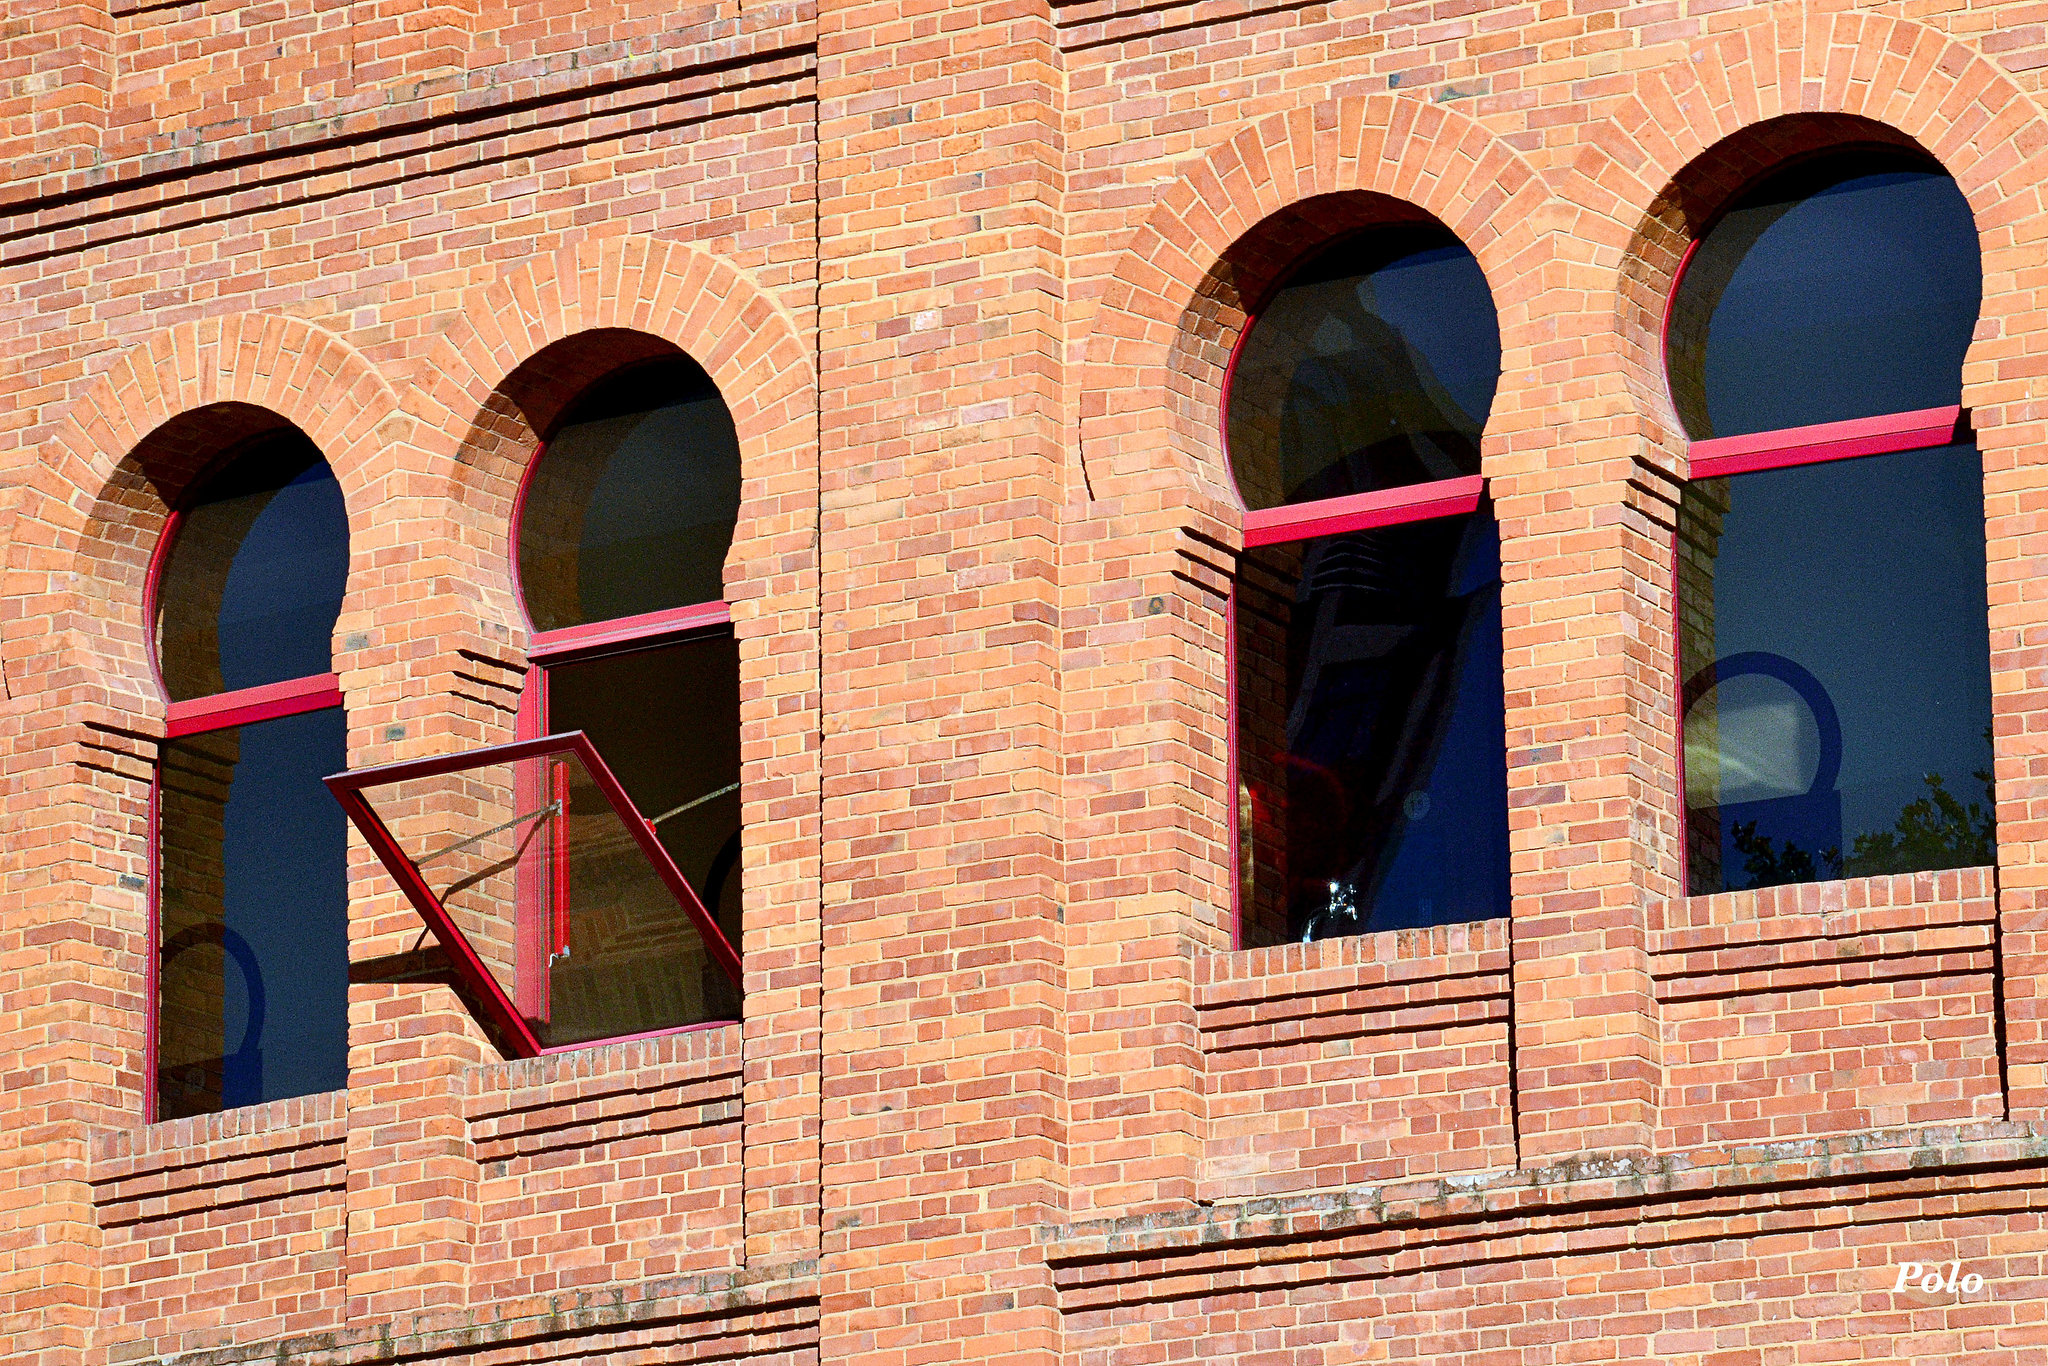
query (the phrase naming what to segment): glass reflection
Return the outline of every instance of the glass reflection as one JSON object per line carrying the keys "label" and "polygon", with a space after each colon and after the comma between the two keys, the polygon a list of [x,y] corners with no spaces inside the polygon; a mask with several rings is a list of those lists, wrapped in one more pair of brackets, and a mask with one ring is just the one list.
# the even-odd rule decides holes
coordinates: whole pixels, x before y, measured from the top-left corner
{"label": "glass reflection", "polygon": [[1246,946],[1494,917],[1509,911],[1499,549],[1493,519],[1482,513],[1403,524],[1246,552],[1234,601],[1237,671],[1241,933]]}
{"label": "glass reflection", "polygon": [[1894,151],[1860,151],[1800,163],[1760,184],[1712,227],[1695,250],[1671,304],[1668,357],[1674,400],[1689,436],[1697,440],[1959,404],[1961,366],[1982,302],[1980,256],[1973,215],[1954,181],[1923,161]]}
{"label": "glass reflection", "polygon": [[517,538],[521,590],[535,629],[548,630],[722,599],[723,565],[733,537],[740,496],[739,446],[731,415],[708,376],[687,357],[676,355],[629,367],[595,385],[574,405],[545,446],[523,504]]}
{"label": "glass reflection", "polygon": [[546,680],[551,732],[585,731],[638,808],[655,826],[663,845],[736,948],[740,943],[741,841],[739,667],[737,644],[729,629],[668,645],[548,667]]}
{"label": "glass reflection", "polygon": [[344,815],[320,779],[346,766],[344,713],[334,708],[167,741],[163,747],[160,799],[160,848],[157,1119],[169,1119],[340,1088],[346,1084],[347,906]]}
{"label": "glass reflection", "polygon": [[1243,341],[1229,384],[1226,420],[1229,452],[1240,493],[1249,509],[1268,508],[1478,473],[1478,441],[1499,379],[1500,349],[1493,302],[1483,274],[1470,252],[1439,224],[1406,224],[1381,228],[1343,241],[1310,261],[1260,312]]}
{"label": "glass reflection", "polygon": [[209,484],[183,512],[159,583],[158,626],[161,667],[170,699],[175,702],[330,671],[332,631],[341,606],[348,566],[348,521],[339,485],[315,446],[293,430],[262,442]]}
{"label": "glass reflection", "polygon": [[1679,590],[1689,885],[1693,894],[1830,878],[1985,864],[1993,861],[1989,672],[1981,462],[1973,445],[1963,445],[1693,481],[1681,505]]}

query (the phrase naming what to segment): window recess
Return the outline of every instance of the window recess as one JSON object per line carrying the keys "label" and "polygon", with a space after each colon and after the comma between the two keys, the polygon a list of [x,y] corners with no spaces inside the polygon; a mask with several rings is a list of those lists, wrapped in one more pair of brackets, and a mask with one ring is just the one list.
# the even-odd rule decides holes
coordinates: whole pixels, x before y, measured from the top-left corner
{"label": "window recess", "polygon": [[1674,404],[1692,440],[1676,541],[1676,623],[1687,890],[1695,896],[1782,884],[1988,864],[1995,860],[1982,465],[1961,400],[1960,370],[1981,303],[1975,221],[1954,182],[1923,157],[1899,148],[1841,148],[1774,171],[1736,198],[1687,253],[1667,313],[1666,355]]}
{"label": "window recess", "polygon": [[[652,338],[592,335],[644,354],[612,368],[571,402],[530,465],[512,507],[511,563],[531,632],[528,672],[511,744],[336,776],[328,784],[443,946],[485,1020],[505,1048],[519,1056],[734,1021],[741,1015],[742,818],[739,651],[722,585],[740,500],[739,446],[731,415],[706,374],[680,352],[644,356]],[[604,359],[588,353],[571,359],[587,373]]]}
{"label": "window recess", "polygon": [[1385,224],[1338,240],[1299,264],[1246,328],[1225,379],[1225,437],[1244,512],[1244,543],[1230,602],[1231,780],[1238,944],[1249,947],[1506,915],[1509,906],[1499,541],[1479,468],[1479,438],[1499,376],[1499,346],[1490,291],[1470,251],[1433,221]]}

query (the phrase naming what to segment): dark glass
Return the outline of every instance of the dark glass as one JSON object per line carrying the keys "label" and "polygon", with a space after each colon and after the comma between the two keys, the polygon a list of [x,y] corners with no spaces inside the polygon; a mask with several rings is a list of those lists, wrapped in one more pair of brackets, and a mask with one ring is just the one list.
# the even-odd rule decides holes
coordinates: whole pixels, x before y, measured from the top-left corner
{"label": "dark glass", "polygon": [[1693,440],[1742,434],[1959,404],[1961,367],[1981,304],[1980,252],[1972,213],[1953,180],[1921,161],[1890,151],[1860,151],[1796,164],[1763,183],[1714,224],[1696,249],[1673,298],[1667,351],[1673,394],[1681,420]]}
{"label": "dark glass", "polygon": [[[662,844],[736,951],[741,943],[741,836],[738,645],[728,630],[677,643],[549,667],[546,678],[550,732],[584,730],[643,816],[653,823]],[[722,1015],[736,1017],[738,1004],[722,971],[706,960],[700,964],[705,999]],[[597,948],[576,956],[571,973],[600,974],[611,954]],[[621,940],[620,951],[633,950],[636,972],[661,968],[640,946]]]}
{"label": "dark glass", "polygon": [[1484,511],[1253,550],[1245,554],[1234,599],[1242,937],[1247,946],[1506,916],[1509,906],[1506,778],[1499,547],[1493,518]]}
{"label": "dark glass", "polygon": [[157,1118],[168,1119],[342,1088],[346,1083],[347,1007],[346,819],[320,779],[347,766],[344,712],[333,708],[171,740],[163,748],[160,806]]}
{"label": "dark glass", "polygon": [[707,375],[688,358],[678,355],[630,367],[598,383],[579,400],[549,439],[525,496],[518,532],[518,562],[523,598],[536,630],[549,630],[723,599],[722,570],[734,533],[740,498],[740,455],[732,416]]}
{"label": "dark glass", "polygon": [[1484,276],[1470,252],[1440,225],[1403,224],[1349,237],[1311,260],[1262,308],[1239,349],[1227,395],[1227,442],[1238,490],[1249,508],[1262,509],[1478,473],[1478,438],[1488,415],[1499,376],[1500,348],[1494,305]]}
{"label": "dark glass", "polygon": [[162,669],[170,700],[179,701],[330,671],[333,628],[341,606],[348,568],[348,523],[342,495],[333,474],[311,442],[295,431],[262,442],[207,484],[183,512],[158,587],[158,628]]}
{"label": "dark glass", "polygon": [[1679,589],[1689,884],[1692,894],[1834,878],[1989,864],[1994,858],[1984,514],[1980,457],[1973,446],[1963,445],[1693,481],[1681,505]]}

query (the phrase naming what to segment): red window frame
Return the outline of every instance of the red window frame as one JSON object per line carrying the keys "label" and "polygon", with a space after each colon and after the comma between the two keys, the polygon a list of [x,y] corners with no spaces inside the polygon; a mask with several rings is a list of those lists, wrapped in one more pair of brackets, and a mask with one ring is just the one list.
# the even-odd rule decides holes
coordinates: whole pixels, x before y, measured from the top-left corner
{"label": "red window frame", "polygon": [[[1265,509],[1245,509],[1242,526],[1244,550],[1386,526],[1472,514],[1483,504],[1486,488],[1484,475],[1466,475],[1375,491]],[[1234,574],[1225,609],[1227,738],[1226,832],[1229,866],[1232,949],[1244,949],[1241,852],[1237,621],[1238,578]],[[1226,466],[1229,460],[1228,411],[1232,384],[1242,351],[1258,319],[1252,314],[1239,332],[1224,371],[1218,414],[1218,429]]]}
{"label": "red window frame", "polygon": [[[163,670],[157,628],[163,576],[187,514],[183,506],[170,510],[151,556],[145,577],[142,606],[151,676],[166,702],[165,741],[322,710],[342,708],[344,702],[338,675],[331,671],[179,701],[171,701]],[[145,980],[144,1123],[156,1122],[158,1107],[158,1036],[160,1025],[160,959],[162,951],[161,865],[163,798],[163,763],[161,754],[152,771],[147,817],[148,842],[146,916],[148,940]],[[191,486],[201,490],[218,468],[206,470]]]}
{"label": "red window frame", "polygon": [[[553,666],[683,642],[694,637],[732,629],[731,605],[722,599],[543,631],[535,630],[520,577],[519,558],[524,518],[531,489],[547,453],[548,443],[541,442],[523,471],[510,511],[508,553],[516,601],[529,632],[528,671],[513,729],[516,742],[535,742],[551,735],[548,670]],[[517,936],[523,956],[519,978],[524,999],[517,1003],[536,1017],[546,1008],[546,970],[568,943],[568,909],[566,827],[557,822],[549,837],[558,841],[554,861],[556,884],[546,889],[522,884],[516,894],[523,931]],[[741,985],[736,951],[713,920],[693,915],[714,957],[724,964],[729,957],[734,983]],[[636,834],[643,819],[628,799],[621,817]],[[647,1037],[711,1027],[709,1022],[623,1037]],[[688,908],[705,909],[684,880]],[[664,849],[660,866],[674,869]],[[573,1047],[591,1047],[605,1040],[590,1040]]]}
{"label": "red window frame", "polygon": [[[1689,442],[1686,482],[1943,446],[1973,440],[1969,410],[1957,405]],[[1670,558],[1671,582],[1672,699],[1674,710],[1675,761],[1680,824],[1678,883],[1682,895],[1690,896],[1689,843],[1683,834],[1691,809],[1687,799],[1685,751],[1686,684],[1679,651],[1682,629],[1680,541],[1674,528]]]}
{"label": "red window frame", "polygon": [[550,754],[572,753],[582,762],[599,791],[703,938],[707,951],[736,984],[740,981],[740,960],[660,842],[654,827],[641,815],[585,733],[575,731],[332,775],[325,781],[374,852],[442,944],[452,966],[513,1052],[520,1057],[575,1051],[609,1043],[722,1027],[730,1022],[715,1021],[559,1045],[543,1045],[526,1022],[519,1006],[490,972],[406,852],[362,794],[362,789]]}
{"label": "red window frame", "polygon": [[[1685,482],[1959,444],[1974,439],[1970,411],[1958,404],[1687,442]],[[1675,761],[1681,830],[1678,881],[1682,896],[1689,896],[1689,849],[1682,830],[1690,812],[1686,794],[1685,746],[1686,684],[1678,652],[1683,622],[1679,591],[1681,546],[1675,528],[1671,548],[1672,697],[1674,708]],[[1659,337],[1666,401],[1675,415],[1678,403],[1671,389],[1670,340],[1677,297],[1700,245],[1718,224],[1726,208],[1740,204],[1750,190],[1803,158],[1780,162],[1754,175],[1728,196],[1722,209],[1709,218],[1683,252],[1667,293]],[[1811,154],[1817,157],[1851,149],[1828,148]]]}

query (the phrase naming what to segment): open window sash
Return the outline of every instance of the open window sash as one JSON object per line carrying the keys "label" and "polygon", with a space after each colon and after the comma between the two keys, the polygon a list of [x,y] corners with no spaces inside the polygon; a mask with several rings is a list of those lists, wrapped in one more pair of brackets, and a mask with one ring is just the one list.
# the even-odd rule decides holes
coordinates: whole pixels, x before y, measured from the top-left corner
{"label": "open window sash", "polygon": [[495,1032],[512,1052],[524,1057],[604,1040],[660,1033],[734,1017],[740,979],[739,956],[587,736],[575,731],[422,760],[349,771],[324,780],[366,841],[437,938]]}

